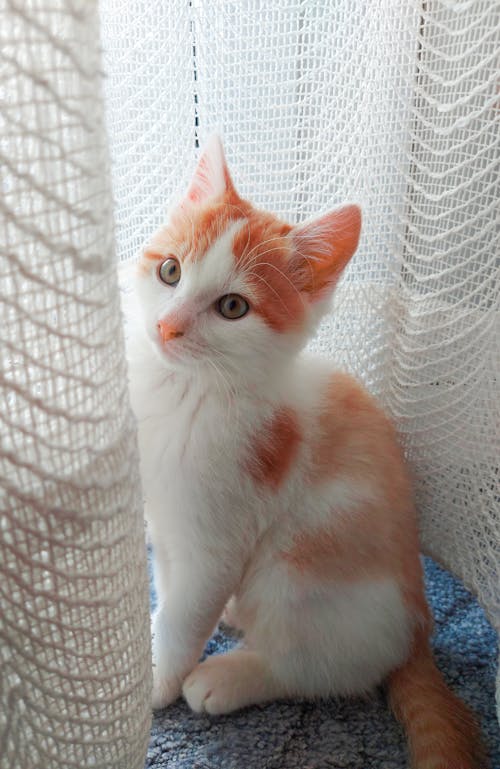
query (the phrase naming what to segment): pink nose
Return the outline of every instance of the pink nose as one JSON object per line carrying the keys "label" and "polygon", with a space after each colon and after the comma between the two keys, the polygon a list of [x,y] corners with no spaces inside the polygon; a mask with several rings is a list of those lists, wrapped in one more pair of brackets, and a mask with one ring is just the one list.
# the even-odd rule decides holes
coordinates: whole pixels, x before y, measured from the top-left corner
{"label": "pink nose", "polygon": [[157,328],[161,339],[163,343],[165,343],[173,339],[183,336],[184,332],[174,325],[163,320],[160,320],[157,324]]}

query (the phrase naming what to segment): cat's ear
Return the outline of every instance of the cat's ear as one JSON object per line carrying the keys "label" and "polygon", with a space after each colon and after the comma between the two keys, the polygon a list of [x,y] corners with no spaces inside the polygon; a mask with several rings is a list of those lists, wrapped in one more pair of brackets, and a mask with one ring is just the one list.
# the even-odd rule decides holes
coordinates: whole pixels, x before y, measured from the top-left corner
{"label": "cat's ear", "polygon": [[225,158],[222,143],[217,134],[212,134],[203,147],[199,161],[185,197],[185,202],[195,205],[203,204],[222,195],[230,190],[234,190]]}
{"label": "cat's ear", "polygon": [[347,205],[341,208],[328,213],[315,220],[296,227],[291,231],[292,241],[292,250],[290,269],[296,287],[313,301],[325,298],[333,288],[345,267],[357,248],[361,229],[361,209],[355,205]]}

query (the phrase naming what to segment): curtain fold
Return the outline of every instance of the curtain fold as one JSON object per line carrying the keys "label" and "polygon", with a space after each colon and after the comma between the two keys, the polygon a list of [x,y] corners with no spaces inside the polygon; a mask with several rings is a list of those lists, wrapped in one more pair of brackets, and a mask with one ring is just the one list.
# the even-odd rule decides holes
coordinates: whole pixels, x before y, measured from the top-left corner
{"label": "curtain fold", "polygon": [[129,406],[119,297],[114,260],[113,215],[101,88],[102,75],[97,4],[86,2],[19,2],[11,0],[0,9],[0,177],[0,602],[0,766],[4,769],[111,769],[143,769],[150,724],[151,667],[147,578],[135,428]]}

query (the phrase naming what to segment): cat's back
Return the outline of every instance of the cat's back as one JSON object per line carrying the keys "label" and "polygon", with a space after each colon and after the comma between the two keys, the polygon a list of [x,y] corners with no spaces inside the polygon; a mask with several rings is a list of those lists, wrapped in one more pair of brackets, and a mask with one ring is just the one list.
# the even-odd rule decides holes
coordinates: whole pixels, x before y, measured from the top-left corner
{"label": "cat's back", "polygon": [[288,379],[288,387],[291,399],[296,403],[298,409],[303,411],[315,422],[318,434],[332,438],[336,435],[346,437],[348,433],[365,432],[366,437],[375,433],[380,437],[384,435],[389,439],[394,439],[396,434],[392,423],[375,397],[352,375],[336,367],[334,363],[318,356],[304,353],[297,359],[295,369]]}
{"label": "cat's back", "polygon": [[313,356],[303,355],[297,362],[296,376],[290,379],[290,389],[293,393],[292,398],[298,410],[302,412],[304,439],[307,445],[308,476],[312,485],[319,485],[335,478],[348,478],[355,483],[365,486],[372,484],[374,490],[393,501],[407,501],[411,495],[409,475],[394,425],[381,406],[362,384],[351,375],[337,369],[329,362]]}

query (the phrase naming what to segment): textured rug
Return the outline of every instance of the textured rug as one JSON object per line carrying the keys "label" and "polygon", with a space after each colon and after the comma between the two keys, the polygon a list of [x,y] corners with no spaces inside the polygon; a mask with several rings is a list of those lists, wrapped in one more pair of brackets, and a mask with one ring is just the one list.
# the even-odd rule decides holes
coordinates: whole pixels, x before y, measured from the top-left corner
{"label": "textured rug", "polygon": [[[282,702],[247,709],[229,716],[213,718],[193,715],[181,700],[155,715],[146,765],[147,769],[403,769],[408,765],[404,737],[388,708],[382,693],[378,692],[368,699],[310,702]],[[485,741],[490,753],[492,769],[500,769],[500,736],[495,710],[496,637],[481,608],[460,583],[429,559],[425,559],[427,593],[435,618],[434,650],[439,667],[456,693],[471,706],[481,720]],[[221,653],[235,644],[235,640],[220,631],[208,642],[206,654]]]}

